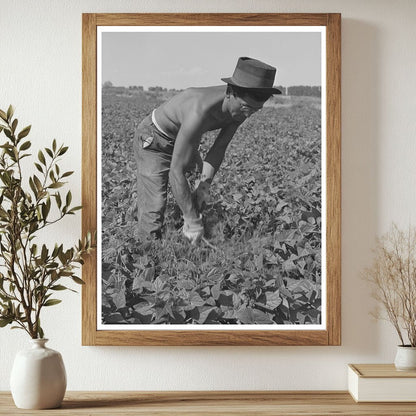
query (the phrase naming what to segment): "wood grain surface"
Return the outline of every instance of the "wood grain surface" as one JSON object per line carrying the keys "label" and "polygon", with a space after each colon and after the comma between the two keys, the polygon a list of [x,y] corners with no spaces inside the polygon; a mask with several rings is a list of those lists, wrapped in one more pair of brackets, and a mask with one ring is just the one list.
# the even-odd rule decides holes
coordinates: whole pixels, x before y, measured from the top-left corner
{"label": "wood grain surface", "polygon": [[[83,57],[82,64],[82,207],[82,235],[97,229],[97,147],[96,82],[96,35],[95,16],[90,14],[83,14],[82,52]],[[97,272],[97,262],[96,251],[91,255],[87,257],[82,268],[82,276],[87,284],[82,291],[82,345],[92,345],[94,341],[94,334],[96,330],[96,321],[97,317],[96,308]]]}
{"label": "wood grain surface", "polygon": [[10,393],[6,392],[0,392],[0,415],[46,415],[50,416],[69,415],[77,416],[86,415],[108,415],[117,416],[140,415],[163,415],[176,416],[199,415],[204,416],[245,415],[249,416],[310,415],[318,416],[335,415],[387,416],[416,415],[415,403],[356,403],[347,392],[328,391],[264,392],[241,391],[237,392],[212,392],[67,392],[62,407],[58,409],[39,411],[24,410],[15,408]]}
{"label": "wood grain surface", "polygon": [[325,26],[328,22],[328,17],[331,14],[322,14],[284,13],[280,14],[266,13],[212,13],[208,14],[200,13],[148,13],[144,14],[126,13],[119,13],[115,14],[109,13],[98,13],[94,15],[98,26],[199,26],[289,26]]}
{"label": "wood grain surface", "polygon": [[363,378],[416,378],[416,371],[400,371],[396,369],[394,364],[349,364],[349,367],[352,368],[354,372]]}
{"label": "wood grain surface", "polygon": [[327,276],[328,345],[341,345],[341,238],[341,119],[341,15],[331,13],[328,17],[327,32],[327,122],[327,198],[327,230],[326,234],[327,244],[326,262]]}
{"label": "wood grain surface", "polygon": [[82,345],[184,345],[188,346],[209,345],[215,346],[228,345],[285,345],[341,345],[341,339],[341,210],[341,99],[340,95],[341,81],[341,15],[336,13],[322,14],[216,14],[83,14],[83,62],[82,66],[83,110],[82,120],[83,142],[82,228],[84,235],[87,231],[96,230],[97,224],[97,88],[96,84],[97,50],[96,40],[97,26],[127,26],[166,25],[179,26],[183,25],[250,26],[326,26],[327,62],[327,126],[327,233],[326,237],[327,247],[326,263],[327,285],[326,329],[322,330],[224,330],[215,331],[203,329],[195,331],[153,330],[136,331],[126,330],[119,331],[97,330],[97,278],[97,259],[94,254],[86,260],[82,274],[86,283],[82,292]]}

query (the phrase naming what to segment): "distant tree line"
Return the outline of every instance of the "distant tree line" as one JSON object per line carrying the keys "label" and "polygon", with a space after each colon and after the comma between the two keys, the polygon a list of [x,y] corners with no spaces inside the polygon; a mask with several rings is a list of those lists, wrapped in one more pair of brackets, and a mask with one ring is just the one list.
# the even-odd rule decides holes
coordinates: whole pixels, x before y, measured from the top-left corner
{"label": "distant tree line", "polygon": [[142,86],[129,86],[128,88],[129,90],[138,91],[144,91],[144,87]]}
{"label": "distant tree line", "polygon": [[319,86],[306,86],[300,85],[302,86],[292,86],[287,88],[287,91],[285,95],[294,96],[309,96],[320,97],[321,95],[321,87]]}
{"label": "distant tree line", "polygon": [[[282,91],[282,95],[291,96],[306,96],[321,97],[321,86],[297,85],[299,86],[292,86],[288,87],[280,86],[276,86]],[[145,92],[145,88],[141,86],[118,87],[114,86],[111,81],[104,82],[102,87],[107,90],[111,89],[111,92],[116,93],[123,93],[128,91],[135,92]],[[182,90],[174,89],[169,89],[159,86],[150,86],[146,91],[156,94],[168,92],[178,92]]]}

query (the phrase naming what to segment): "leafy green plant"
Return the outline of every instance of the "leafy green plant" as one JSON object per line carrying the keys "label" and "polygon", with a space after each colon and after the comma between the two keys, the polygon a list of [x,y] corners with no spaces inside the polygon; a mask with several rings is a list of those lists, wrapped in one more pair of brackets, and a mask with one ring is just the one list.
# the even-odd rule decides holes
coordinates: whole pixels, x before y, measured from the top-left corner
{"label": "leafy green plant", "polygon": [[[110,324],[320,324],[322,320],[321,245],[321,146],[320,99],[315,97],[291,97],[290,105],[268,106],[242,124],[228,147],[223,163],[211,187],[212,205],[204,213],[205,236],[211,245],[204,242],[194,248],[180,235],[181,213],[169,191],[165,219],[165,231],[163,240],[141,244],[136,235],[137,215],[136,167],[131,148],[135,124],[164,101],[154,94],[148,96],[125,89],[124,94],[103,90],[102,127],[102,323]],[[202,137],[200,152],[206,154],[218,132],[209,132]]]}
{"label": "leafy green plant", "polygon": [[28,183],[24,182],[21,160],[31,155],[27,153],[32,143],[26,139],[32,126],[27,126],[17,133],[18,119],[13,117],[14,110],[11,105],[6,112],[0,109],[0,133],[4,133],[6,140],[0,147],[0,323],[0,327],[15,324],[12,328],[24,329],[32,338],[44,338],[40,317],[43,307],[54,306],[62,301],[53,297],[54,293],[65,290],[73,290],[60,283],[63,278],[69,278],[76,283],[83,285],[83,281],[74,273],[78,265],[83,263],[83,257],[93,249],[92,237],[90,233],[73,247],[65,250],[62,244],[56,244],[51,250],[44,244],[37,244],[39,232],[63,219],[66,215],[73,215],[82,207],[71,206],[72,195],[69,190],[65,195],[58,190],[65,185],[65,179],[74,172],[61,172],[58,162],[68,149],[54,140],[51,147],[39,151],[34,165],[38,173],[29,176]]}

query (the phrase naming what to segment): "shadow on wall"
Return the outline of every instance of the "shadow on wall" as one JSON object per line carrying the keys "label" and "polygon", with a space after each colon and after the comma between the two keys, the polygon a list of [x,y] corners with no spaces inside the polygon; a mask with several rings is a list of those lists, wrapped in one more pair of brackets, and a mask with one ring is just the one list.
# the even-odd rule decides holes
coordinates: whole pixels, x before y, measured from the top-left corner
{"label": "shadow on wall", "polygon": [[366,354],[373,358],[378,352],[378,347],[381,342],[374,319],[369,314],[374,305],[369,285],[360,276],[362,269],[370,264],[372,257],[372,250],[378,230],[379,169],[379,152],[380,104],[383,89],[380,83],[380,45],[379,28],[366,22],[353,19],[342,19],[342,256],[342,329],[343,335],[342,344],[349,354],[360,354],[360,360]]}

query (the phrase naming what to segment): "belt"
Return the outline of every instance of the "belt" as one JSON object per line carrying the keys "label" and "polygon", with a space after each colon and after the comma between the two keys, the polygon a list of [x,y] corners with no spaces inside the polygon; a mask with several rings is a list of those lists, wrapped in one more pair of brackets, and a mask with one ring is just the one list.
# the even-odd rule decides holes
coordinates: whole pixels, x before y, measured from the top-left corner
{"label": "belt", "polygon": [[168,138],[172,140],[176,140],[174,139],[176,138],[172,137],[163,130],[157,122],[156,119],[155,114],[155,110],[153,110],[151,116],[152,121],[155,126],[160,133],[161,133]]}

